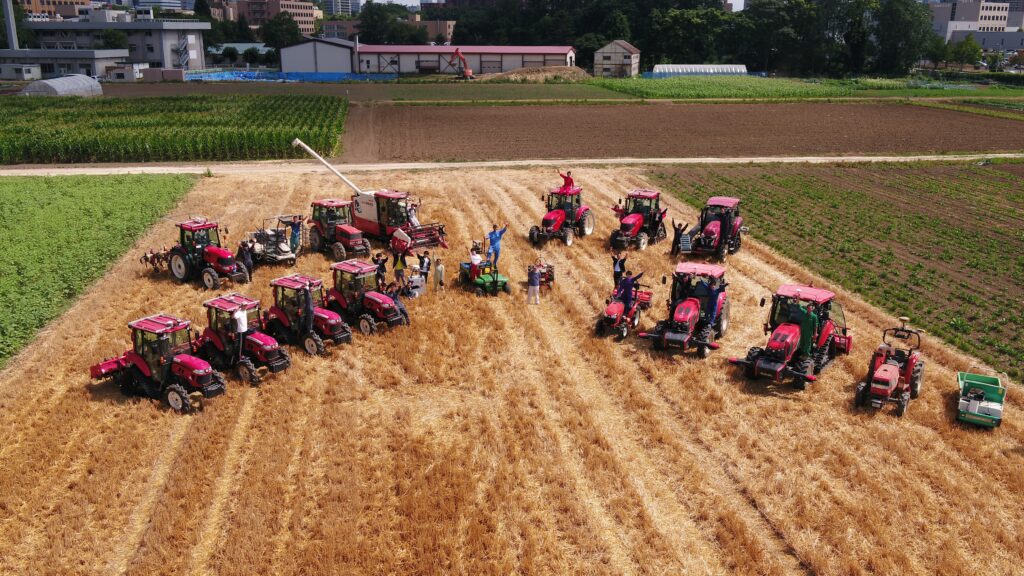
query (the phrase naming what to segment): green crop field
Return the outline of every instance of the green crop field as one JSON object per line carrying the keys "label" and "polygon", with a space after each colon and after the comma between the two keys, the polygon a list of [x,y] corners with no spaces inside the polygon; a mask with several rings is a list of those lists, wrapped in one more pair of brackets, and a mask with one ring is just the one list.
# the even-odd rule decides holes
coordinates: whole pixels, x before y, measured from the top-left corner
{"label": "green crop field", "polygon": [[347,111],[346,99],[329,96],[186,96],[141,99],[99,98],[94,99],[37,97],[0,99],[0,163],[115,162],[262,159],[298,157],[304,154],[289,144],[296,136],[324,155],[336,154]]}
{"label": "green crop field", "polygon": [[0,368],[47,323],[67,308],[84,289],[104,274],[113,261],[117,260],[153,222],[177,203],[194,184],[195,177],[180,175],[126,175],[121,176],[25,177],[0,178],[0,261],[0,362]]}
{"label": "green crop field", "polygon": [[[744,201],[745,220],[755,237],[792,259],[856,292],[894,315],[909,315],[916,324],[1016,378],[1024,377],[1024,247],[1024,164],[930,164],[924,165],[738,166],[657,170],[654,175],[665,188],[697,208],[711,195],[735,195]],[[869,347],[878,335],[863,335]]]}
{"label": "green crop field", "polygon": [[1024,112],[1024,100],[985,99],[966,99],[957,101],[964,104],[983,106],[1008,110],[1016,112]]}

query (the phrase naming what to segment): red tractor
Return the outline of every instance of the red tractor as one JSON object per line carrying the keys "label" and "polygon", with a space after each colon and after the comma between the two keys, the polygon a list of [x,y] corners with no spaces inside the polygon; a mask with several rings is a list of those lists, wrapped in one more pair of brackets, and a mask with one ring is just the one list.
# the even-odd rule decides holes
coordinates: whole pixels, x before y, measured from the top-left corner
{"label": "red tractor", "polygon": [[611,247],[616,250],[625,249],[631,245],[635,245],[638,250],[643,250],[651,243],[658,243],[668,237],[664,220],[667,211],[660,208],[660,193],[656,191],[643,189],[637,189],[628,193],[624,207],[620,197],[618,205],[612,207],[620,222],[619,229],[614,231],[610,238]]}
{"label": "red tractor", "polygon": [[[835,294],[827,290],[808,286],[782,285],[772,298],[772,306],[768,322],[764,323],[764,331],[771,334],[765,348],[752,347],[745,358],[730,358],[729,363],[744,366],[747,377],[768,376],[777,382],[786,376],[793,377],[795,388],[803,390],[807,382],[815,382],[817,374],[839,354],[848,354],[852,347],[852,335],[847,327],[841,305],[835,301]],[[765,306],[765,299],[761,299],[761,306]]]}
{"label": "red tractor", "polygon": [[361,334],[368,335],[375,333],[381,323],[389,328],[405,324],[405,319],[391,298],[386,295],[376,291],[376,266],[367,262],[353,259],[331,265],[334,278],[334,288],[329,291],[327,297],[327,306],[339,314],[349,322],[356,322]]}
{"label": "red tractor", "polygon": [[133,347],[120,356],[106,359],[90,368],[90,378],[98,380],[113,379],[125,395],[139,395],[164,400],[173,411],[183,413],[202,408],[202,398],[210,398],[224,393],[226,389],[224,378],[219,372],[214,371],[208,362],[193,355],[194,350],[189,321],[164,314],[158,314],[130,322]]}
{"label": "red tractor", "polygon": [[651,287],[640,284],[636,284],[633,288],[631,302],[626,302],[619,295],[617,290],[606,302],[606,307],[602,315],[598,319],[595,326],[595,334],[600,337],[609,332],[616,334],[619,339],[625,339],[630,329],[636,329],[639,325],[642,313],[651,307],[653,291],[641,289]]}
{"label": "red tractor", "polygon": [[[287,370],[291,361],[288,351],[281,347],[274,338],[261,332],[262,319],[259,301],[237,293],[230,293],[202,303],[207,310],[208,326],[196,340],[196,348],[205,359],[219,369],[235,368],[240,379],[253,385],[258,384],[267,373],[274,374]],[[243,330],[239,330],[238,322],[244,322]],[[239,337],[240,331],[244,335],[240,344]]]}
{"label": "red tractor", "polygon": [[736,198],[716,196],[709,198],[701,212],[699,222],[690,230],[681,236],[679,249],[683,253],[691,253],[703,255],[713,255],[720,260],[724,260],[726,255],[738,252],[741,246],[742,236],[748,230],[743,225],[743,219],[740,213],[740,200]]}
{"label": "red tractor", "polygon": [[552,238],[561,238],[567,246],[571,246],[575,236],[588,236],[594,232],[594,216],[588,205],[582,204],[582,189],[578,185],[570,188],[561,187],[551,190],[547,196],[541,196],[541,200],[546,203],[547,212],[543,217],[541,226],[532,226],[529,231],[529,240],[534,247],[538,246]]}
{"label": "red tractor", "polygon": [[870,406],[877,409],[890,402],[897,404],[896,415],[902,417],[905,413],[911,399],[916,399],[919,395],[925,365],[920,353],[922,331],[908,327],[909,317],[900,317],[901,326],[884,330],[882,342],[871,357],[865,382],[859,383],[856,389],[855,405],[859,407]]}
{"label": "red tractor", "polygon": [[[274,293],[274,305],[264,313],[264,327],[280,342],[287,342],[301,346],[308,355],[322,355],[326,353],[325,343],[338,344],[351,342],[351,330],[338,314],[325,308],[322,280],[296,273],[271,281]],[[306,296],[311,297],[314,311],[312,319],[303,318],[303,312]]]}
{"label": "red tractor", "polygon": [[[706,358],[712,349],[719,349],[716,340],[724,336],[728,327],[730,304],[725,289],[727,285],[724,280],[725,268],[721,266],[696,263],[679,263],[674,272],[670,299],[666,302],[670,318],[657,323],[651,332],[638,334],[642,338],[652,340],[655,351],[676,348],[684,350],[696,349],[700,358]],[[664,276],[662,282],[667,282]]]}
{"label": "red tractor", "polygon": [[363,232],[352,224],[352,201],[337,199],[315,200],[311,205],[312,209],[312,216],[310,220],[309,243],[312,250],[318,252],[324,252],[329,250],[335,261],[345,260],[348,254],[369,256],[370,250],[370,242],[363,237]]}
{"label": "red tractor", "polygon": [[236,262],[233,254],[221,246],[221,237],[217,223],[201,218],[193,218],[177,224],[180,234],[178,243],[169,250],[151,251],[143,255],[140,260],[159,272],[166,264],[175,279],[183,283],[199,278],[206,289],[213,290],[219,288],[223,277],[239,283],[248,283],[250,278],[249,272],[243,264]]}

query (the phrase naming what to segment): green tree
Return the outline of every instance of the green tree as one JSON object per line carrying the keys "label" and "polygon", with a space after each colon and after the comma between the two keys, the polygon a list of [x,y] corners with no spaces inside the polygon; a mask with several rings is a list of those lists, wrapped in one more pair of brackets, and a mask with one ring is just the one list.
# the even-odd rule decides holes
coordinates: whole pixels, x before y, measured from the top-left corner
{"label": "green tree", "polygon": [[261,55],[259,49],[255,47],[249,47],[241,54],[245,62],[251,65],[254,65],[259,63],[261,59]]}
{"label": "green tree", "polygon": [[947,62],[950,58],[951,48],[947,41],[942,37],[934,33],[928,40],[925,49],[924,56],[933,64],[933,69],[937,69],[940,64]]}
{"label": "green tree", "polygon": [[225,62],[233,66],[238,59],[239,55],[238,50],[232,46],[228,46],[222,50],[221,55]]}
{"label": "green tree", "polygon": [[881,0],[876,17],[875,35],[878,40],[878,55],[876,70],[882,74],[895,75],[904,75],[924,56],[930,39],[933,34],[931,27],[931,13],[928,7],[916,0]]}
{"label": "green tree", "polygon": [[[362,8],[360,12],[360,22],[358,29],[361,42],[373,44],[398,43],[393,41],[402,31],[396,30],[396,24],[409,13],[404,6],[396,4],[385,4],[369,1]],[[409,23],[400,22],[408,27]]]}
{"label": "green tree", "polygon": [[129,46],[128,37],[126,33],[120,30],[114,29],[106,29],[101,33],[100,42],[102,49],[127,49]]}
{"label": "green tree", "polygon": [[255,41],[255,35],[247,20],[244,15],[240,15],[235,25],[235,33],[233,36],[229,36],[230,40],[236,42],[251,42]]}
{"label": "green tree", "polygon": [[1002,56],[998,53],[994,52],[989,54],[985,58],[985,62],[987,66],[988,71],[993,72],[1002,71]]}
{"label": "green tree", "polygon": [[1019,51],[1012,55],[1009,59],[1009,65],[1016,67],[1024,66],[1024,52]]}
{"label": "green tree", "polygon": [[629,41],[631,38],[631,30],[629,21],[625,14],[620,10],[617,9],[609,13],[602,26],[603,36],[612,40],[619,39]]}
{"label": "green tree", "polygon": [[259,34],[263,41],[266,45],[278,50],[284,47],[294,45],[302,41],[302,35],[297,24],[289,13],[285,12],[280,12],[260,27]]}
{"label": "green tree", "polygon": [[964,40],[953,45],[951,52],[951,60],[960,65],[960,71],[966,64],[973,64],[981,59],[982,55],[982,48],[975,40],[973,34],[969,33]]}
{"label": "green tree", "polygon": [[193,10],[196,17],[202,20],[207,21],[212,20],[212,15],[210,6],[207,0],[195,0]]}
{"label": "green tree", "polygon": [[274,66],[278,65],[279,61],[279,54],[277,50],[271,49],[267,49],[264,53],[262,57],[262,63],[266,66]]}

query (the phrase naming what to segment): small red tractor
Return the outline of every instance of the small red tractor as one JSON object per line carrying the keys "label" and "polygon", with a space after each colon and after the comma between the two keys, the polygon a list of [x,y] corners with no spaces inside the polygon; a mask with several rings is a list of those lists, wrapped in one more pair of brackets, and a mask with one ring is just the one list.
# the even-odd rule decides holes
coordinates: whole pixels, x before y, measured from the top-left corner
{"label": "small red tractor", "polygon": [[883,330],[883,341],[876,350],[869,361],[866,381],[859,383],[856,389],[855,405],[859,407],[870,406],[877,409],[890,402],[897,404],[896,415],[901,418],[905,413],[911,399],[916,399],[919,395],[925,365],[920,353],[922,330],[907,327],[910,318],[900,317],[901,326]]}
{"label": "small red tractor", "polygon": [[329,291],[327,297],[327,306],[339,314],[349,322],[356,324],[363,335],[370,335],[376,332],[381,324],[390,328],[405,324],[405,320],[393,300],[388,296],[376,291],[376,266],[367,262],[353,259],[332,264],[334,288]]}
{"label": "small red tractor", "polygon": [[445,228],[443,224],[420,224],[416,214],[420,204],[407,193],[393,190],[363,191],[307,145],[298,139],[293,139],[292,146],[300,147],[320,162],[355,192],[352,198],[352,225],[367,237],[387,241],[395,252],[438,246],[447,248]]}
{"label": "small red tractor", "polygon": [[[792,377],[796,388],[803,390],[808,382],[816,381],[816,375],[839,354],[848,354],[852,347],[852,335],[846,326],[845,317],[841,306],[835,299],[835,294],[827,290],[808,286],[782,285],[772,298],[772,306],[768,321],[764,325],[764,331],[771,334],[765,348],[751,347],[745,358],[729,358],[730,363],[744,367],[746,375],[750,378],[766,376],[777,382],[784,377]],[[761,299],[761,306],[765,306],[765,298]]]}
{"label": "small red tractor", "polygon": [[528,236],[531,244],[536,247],[553,238],[561,238],[567,246],[571,246],[576,236],[583,237],[593,233],[595,219],[590,207],[582,203],[582,187],[574,186],[570,188],[561,187],[551,190],[547,196],[541,196],[541,200],[546,204],[547,211],[542,220],[541,226],[531,226]]}
{"label": "small red tractor", "polygon": [[[323,280],[296,273],[271,281],[274,294],[274,305],[264,313],[264,327],[280,342],[288,342],[294,345],[300,345],[308,355],[322,355],[326,353],[325,343],[338,344],[351,342],[351,330],[338,314],[324,307]],[[307,295],[311,299],[314,312],[311,319],[304,318],[302,313]]]}
{"label": "small red tractor", "polygon": [[626,304],[616,291],[606,302],[606,308],[597,321],[595,327],[595,334],[600,337],[609,332],[616,334],[619,339],[625,339],[630,329],[636,329],[639,325],[642,313],[651,307],[653,291],[641,289],[651,287],[637,283],[633,289],[631,301],[627,310]]}
{"label": "small red tractor", "polygon": [[370,244],[361,231],[352,224],[352,201],[339,199],[323,199],[312,202],[312,217],[307,221],[310,225],[309,238],[310,248],[316,252],[325,252],[329,250],[335,261],[345,260],[347,255],[368,256],[370,252]]}
{"label": "small red tractor", "polygon": [[249,283],[250,273],[243,264],[236,262],[233,254],[221,246],[221,236],[217,223],[201,218],[192,218],[186,221],[178,223],[179,235],[178,243],[169,250],[163,249],[159,251],[152,250],[141,257],[140,261],[151,266],[154,271],[161,271],[166,264],[175,280],[183,283],[196,279],[200,279],[205,288],[211,290],[219,288],[223,277],[239,283]]}
{"label": "small red tractor", "polygon": [[[730,306],[726,290],[727,284],[724,279],[725,267],[716,265],[683,262],[678,264],[674,272],[670,299],[666,302],[670,318],[658,322],[651,332],[638,334],[642,338],[652,340],[655,351],[678,348],[684,351],[695,349],[701,358],[706,358],[712,349],[719,349],[716,340],[724,336],[728,327]],[[667,282],[664,276],[661,282]]]}
{"label": "small red tractor", "polygon": [[[208,325],[196,340],[196,348],[203,357],[219,370],[234,368],[242,381],[256,386],[268,374],[275,374],[286,370],[290,365],[291,359],[288,351],[281,347],[274,338],[262,332],[262,319],[259,301],[237,293],[231,293],[203,302],[207,312]],[[243,315],[244,328],[240,339],[238,322]]]}
{"label": "small red tractor", "polygon": [[616,250],[622,250],[632,245],[636,246],[638,250],[643,250],[651,243],[659,242],[667,237],[666,227],[664,221],[667,210],[660,209],[660,193],[656,191],[643,189],[637,189],[628,193],[624,207],[621,197],[618,205],[612,207],[620,222],[619,229],[614,231],[611,235],[610,240],[611,247]]}
{"label": "small red tractor", "polygon": [[222,394],[227,390],[223,376],[215,371],[208,362],[194,355],[194,345],[189,322],[166,314],[157,314],[128,323],[132,333],[132,348],[116,357],[106,359],[90,368],[90,378],[97,380],[112,379],[125,395],[139,395],[162,400],[174,411],[181,413],[203,408],[202,400]]}
{"label": "small red tractor", "polygon": [[680,252],[702,255],[713,255],[720,260],[724,260],[726,255],[738,252],[741,246],[743,233],[747,232],[747,228],[743,226],[743,219],[740,213],[740,200],[736,198],[716,196],[709,198],[701,212],[699,222],[680,238]]}

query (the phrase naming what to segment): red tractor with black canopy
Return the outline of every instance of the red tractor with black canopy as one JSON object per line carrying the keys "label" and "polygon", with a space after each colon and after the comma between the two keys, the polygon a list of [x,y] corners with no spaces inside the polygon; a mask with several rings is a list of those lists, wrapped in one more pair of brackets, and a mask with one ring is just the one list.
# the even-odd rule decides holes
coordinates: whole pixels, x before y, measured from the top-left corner
{"label": "red tractor with black canopy", "polygon": [[368,256],[370,252],[370,244],[360,229],[353,225],[351,200],[333,199],[322,199],[311,202],[312,215],[308,222],[310,224],[309,239],[310,248],[316,252],[330,252],[335,261],[345,260],[348,255],[361,256]]}
{"label": "red tractor with black canopy", "polygon": [[614,231],[611,235],[610,240],[611,247],[616,250],[622,250],[634,245],[639,250],[643,250],[650,244],[657,243],[667,238],[667,232],[664,220],[668,210],[660,208],[660,194],[657,190],[637,189],[628,193],[624,205],[620,197],[618,205],[612,207],[619,220],[619,229]]}
{"label": "red tractor with black canopy", "polygon": [[[280,342],[288,342],[294,345],[300,345],[308,355],[322,355],[326,353],[325,343],[335,344],[350,343],[352,335],[350,328],[337,313],[326,308],[322,280],[297,273],[273,280],[271,284],[274,294],[274,305],[264,313],[264,327]],[[313,311],[312,318],[306,318],[303,311],[307,294],[312,299]]]}
{"label": "red tractor with black canopy", "polygon": [[[751,347],[745,358],[730,358],[728,362],[744,367],[746,375],[751,378],[768,377],[777,382],[791,376],[797,389],[804,389],[807,382],[812,382],[817,379],[816,375],[839,354],[848,354],[852,347],[852,335],[847,327],[842,307],[835,299],[835,294],[827,290],[810,286],[792,285],[782,285],[772,298],[772,305],[768,321],[764,325],[764,331],[771,334],[765,348]],[[761,307],[767,302],[762,297]]]}
{"label": "red tractor with black canopy", "polygon": [[[281,347],[275,338],[262,332],[262,318],[259,300],[253,299],[238,293],[231,293],[207,301],[202,304],[207,310],[208,325],[196,340],[197,350],[213,365],[219,369],[235,368],[240,379],[255,386],[268,374],[275,374],[286,370],[290,365],[291,359],[288,351]],[[239,332],[239,318],[243,314],[246,330]]]}
{"label": "red tractor with black canopy", "polygon": [[374,334],[380,326],[394,327],[405,324],[405,320],[391,297],[376,291],[376,266],[371,263],[355,259],[335,263],[331,266],[335,286],[327,293],[327,306],[342,316],[347,322],[356,324],[363,335]]}
{"label": "red tractor with black canopy", "polygon": [[701,212],[699,222],[680,238],[680,252],[702,255],[713,255],[720,260],[724,260],[726,255],[738,252],[741,246],[743,233],[747,232],[747,228],[743,225],[743,218],[740,213],[740,199],[731,197],[717,196],[708,199]]}
{"label": "red tractor with black canopy", "polygon": [[[728,327],[730,304],[725,289],[727,285],[724,278],[725,267],[716,265],[684,262],[678,264],[674,272],[670,299],[666,301],[669,317],[658,322],[651,332],[638,334],[640,338],[652,340],[654,350],[667,350],[677,348],[685,351],[695,349],[701,358],[706,358],[711,350],[719,347],[717,340],[724,336]],[[662,282],[667,282],[664,276]]]}
{"label": "red tractor with black canopy", "polygon": [[871,406],[877,410],[887,403],[896,403],[896,416],[903,417],[911,400],[919,397],[925,364],[920,354],[922,330],[907,327],[910,318],[900,317],[900,326],[883,330],[883,340],[871,357],[865,381],[858,384],[855,396],[855,404],[859,407]]}
{"label": "red tractor with black canopy", "polygon": [[532,226],[529,231],[528,236],[530,243],[534,246],[538,246],[552,238],[561,238],[567,246],[571,246],[575,237],[582,237],[592,234],[594,230],[594,216],[589,206],[583,204],[581,187],[575,186],[570,188],[562,187],[552,189],[547,196],[541,196],[541,200],[545,203],[547,211],[543,218],[540,226]]}
{"label": "red tractor with black canopy", "polygon": [[97,380],[112,379],[125,395],[139,395],[162,400],[174,411],[184,413],[203,408],[203,398],[211,398],[224,393],[226,386],[223,376],[214,370],[208,362],[194,355],[195,346],[193,341],[190,322],[170,315],[160,313],[128,323],[132,334],[132,348],[117,357],[108,358],[90,368],[90,378]]}

